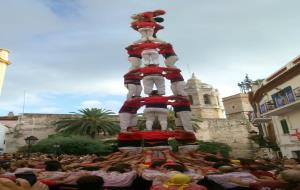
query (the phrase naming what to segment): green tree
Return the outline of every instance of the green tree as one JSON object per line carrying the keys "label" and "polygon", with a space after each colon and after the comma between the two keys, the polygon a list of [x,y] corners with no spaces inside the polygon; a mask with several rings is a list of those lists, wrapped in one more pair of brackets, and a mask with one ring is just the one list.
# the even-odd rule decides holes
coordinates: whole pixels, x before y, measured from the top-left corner
{"label": "green tree", "polygon": [[219,152],[225,157],[229,157],[229,154],[231,150],[231,147],[228,145],[224,143],[216,142],[207,142],[203,141],[199,140],[201,141],[197,141],[199,148],[197,148],[201,151],[215,154]]}
{"label": "green tree", "polygon": [[100,134],[107,135],[113,135],[117,134],[120,130],[118,120],[114,117],[113,116],[114,113],[108,110],[95,108],[88,109],[87,107],[86,109],[79,110],[78,117],[68,118],[64,118],[54,123],[57,127],[57,131],[62,134],[73,135],[77,135],[90,136],[91,138],[95,138],[96,136]]}
{"label": "green tree", "polygon": [[[41,140],[36,144],[32,146],[32,152],[37,152],[57,154],[67,154],[82,155],[89,154],[106,155],[112,152],[113,148],[110,144],[106,144],[100,140],[92,139],[88,137],[76,136],[51,135],[46,139]],[[26,152],[27,150],[27,146],[24,147],[19,150],[22,152]]]}

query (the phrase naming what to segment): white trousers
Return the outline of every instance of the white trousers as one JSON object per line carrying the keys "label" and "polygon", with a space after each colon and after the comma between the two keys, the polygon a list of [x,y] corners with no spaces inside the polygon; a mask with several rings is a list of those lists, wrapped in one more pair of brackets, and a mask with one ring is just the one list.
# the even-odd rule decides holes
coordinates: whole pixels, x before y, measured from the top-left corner
{"label": "white trousers", "polygon": [[147,49],[143,51],[142,51],[141,55],[143,59],[145,65],[152,64],[160,65],[159,64],[159,54],[157,50],[155,49]]}
{"label": "white trousers", "polygon": [[184,130],[190,132],[195,132],[193,131],[192,122],[192,116],[191,111],[181,111],[176,113],[177,117],[175,117],[175,125],[178,126],[183,126]]}
{"label": "white trousers", "polygon": [[175,64],[178,60],[178,57],[175,55],[171,56],[169,56],[169,57],[164,60],[166,61],[164,61],[166,66],[169,67],[177,68],[175,65]]}
{"label": "white trousers", "polygon": [[119,117],[120,123],[121,132],[126,132],[128,127],[135,126],[137,125],[138,117],[137,119],[137,114],[125,113],[119,113]]}
{"label": "white trousers", "polygon": [[172,82],[171,85],[171,89],[174,95],[187,96],[187,93],[185,91],[186,83],[183,81],[179,81],[175,82]]}
{"label": "white trousers", "polygon": [[136,57],[129,57],[128,60],[131,64],[131,66],[130,70],[131,70],[135,69],[140,68],[141,64],[141,59]]}
{"label": "white trousers", "polygon": [[153,89],[154,84],[155,84],[157,91],[158,89],[158,94],[163,95],[165,94],[165,84],[164,77],[159,75],[147,75],[149,76],[145,76],[143,79],[144,93],[150,95]]}
{"label": "white trousers", "polygon": [[138,29],[138,30],[141,35],[142,40],[144,41],[149,40],[153,40],[154,29],[152,28],[142,28]]}
{"label": "white trousers", "polygon": [[128,90],[127,96],[127,100],[133,99],[132,98],[132,96],[140,96],[142,91],[142,87],[141,85],[131,84],[125,84],[125,86]]}
{"label": "white trousers", "polygon": [[144,111],[144,116],[146,119],[146,129],[148,130],[152,130],[152,127],[156,117],[157,117],[159,122],[161,126],[161,130],[167,130],[167,116],[168,110],[165,108],[145,108]]}

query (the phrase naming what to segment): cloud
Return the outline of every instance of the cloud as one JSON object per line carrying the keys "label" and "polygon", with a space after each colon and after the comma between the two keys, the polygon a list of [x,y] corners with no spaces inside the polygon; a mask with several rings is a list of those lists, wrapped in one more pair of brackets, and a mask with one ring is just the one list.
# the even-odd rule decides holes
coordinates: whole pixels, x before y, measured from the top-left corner
{"label": "cloud", "polygon": [[87,101],[83,101],[81,104],[81,108],[85,109],[86,108],[102,108],[102,103],[100,101],[96,100],[85,100]]}
{"label": "cloud", "polygon": [[[40,111],[50,107],[60,112],[75,111],[84,100],[99,100],[103,105],[116,111],[125,98],[126,90],[123,86],[123,75],[128,71],[129,65],[124,47],[139,38],[139,34],[130,28],[130,15],[137,12],[161,8],[167,11],[164,24],[165,30],[158,32],[158,37],[172,43],[179,58],[177,65],[183,72],[185,79],[189,78],[192,72],[196,73],[199,79],[218,88],[223,97],[238,92],[237,83],[241,81],[247,72],[252,79],[263,78],[272,73],[299,54],[300,33],[298,8],[300,3],[292,0],[288,3],[277,0],[242,2],[238,0],[217,1],[192,0],[188,2],[177,0],[168,0],[159,2],[134,0],[113,0],[109,1],[97,0],[53,1],[47,0],[28,0],[24,1],[5,1],[1,2],[2,9],[0,13],[3,29],[0,36],[0,46],[11,51],[10,58],[13,63],[8,68],[4,85],[0,99],[0,114],[4,114],[8,111],[22,112],[23,90],[35,98],[27,99],[26,110],[31,111]],[[117,102],[109,104],[104,103],[112,96],[111,100]]]}
{"label": "cloud", "polygon": [[52,113],[53,114],[61,112],[61,109],[56,107],[43,107],[41,108],[40,108],[38,112],[41,113]]}

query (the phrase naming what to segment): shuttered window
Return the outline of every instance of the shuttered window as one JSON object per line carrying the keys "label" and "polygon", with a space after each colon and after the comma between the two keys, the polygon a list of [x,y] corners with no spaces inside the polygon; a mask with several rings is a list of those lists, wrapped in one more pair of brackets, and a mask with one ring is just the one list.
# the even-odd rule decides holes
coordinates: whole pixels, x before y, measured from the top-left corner
{"label": "shuttered window", "polygon": [[284,134],[289,134],[289,130],[288,125],[286,120],[285,119],[280,121],[281,123],[282,129]]}

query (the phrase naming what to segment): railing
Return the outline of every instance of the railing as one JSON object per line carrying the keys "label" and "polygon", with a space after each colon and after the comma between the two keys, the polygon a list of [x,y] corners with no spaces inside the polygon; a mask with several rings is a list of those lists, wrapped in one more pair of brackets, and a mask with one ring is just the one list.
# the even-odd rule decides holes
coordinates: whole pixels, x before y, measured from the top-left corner
{"label": "railing", "polygon": [[273,100],[271,100],[269,101],[264,103],[260,105],[260,113],[262,114],[272,110],[276,109],[276,106]]}
{"label": "railing", "polygon": [[265,102],[259,106],[260,113],[263,114],[268,112],[277,108],[279,108],[292,103],[298,100],[300,100],[300,87],[297,87],[293,89],[289,86],[285,88],[276,93],[275,93],[271,96],[272,98],[273,99],[266,102]]}
{"label": "railing", "polygon": [[300,87],[298,87],[294,89],[293,90],[295,97],[296,100],[300,100]]}

